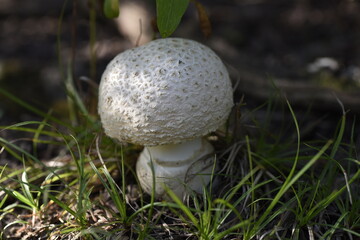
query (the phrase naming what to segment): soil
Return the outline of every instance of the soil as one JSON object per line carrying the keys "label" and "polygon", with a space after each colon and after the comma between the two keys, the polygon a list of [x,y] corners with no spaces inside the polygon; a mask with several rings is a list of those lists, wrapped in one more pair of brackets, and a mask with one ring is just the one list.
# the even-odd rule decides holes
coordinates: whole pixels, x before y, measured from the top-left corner
{"label": "soil", "polygon": [[[328,95],[331,90],[344,102],[346,108],[356,112],[360,111],[359,103],[360,75],[360,51],[359,47],[360,29],[359,2],[346,0],[330,1],[320,0],[316,1],[304,0],[289,1],[283,0],[258,0],[254,1],[218,0],[203,4],[206,8],[212,24],[212,35],[206,39],[201,33],[197,18],[195,7],[191,4],[178,29],[174,35],[198,40],[210,46],[219,53],[232,71],[234,78],[240,80],[237,96],[244,94],[246,102],[263,101],[269,96],[272,81],[285,91],[290,91],[287,97],[300,105],[307,106],[311,102],[323,109],[327,102],[332,107],[335,98]],[[76,1],[76,11],[73,11],[75,5],[68,3],[64,8],[64,13],[60,29],[59,22],[63,1],[59,0],[50,1],[42,0],[27,3],[17,0],[1,0],[0,15],[1,24],[0,43],[0,86],[20,98],[43,109],[58,107],[66,95],[63,84],[68,65],[72,68],[74,80],[78,85],[87,85],[78,79],[91,78],[95,82],[99,82],[101,74],[109,60],[122,50],[135,46],[127,37],[127,32],[119,31],[115,21],[107,19],[102,15],[98,3],[96,8],[97,20],[96,26],[97,34],[97,66],[95,76],[90,70],[89,47],[89,8],[86,0]],[[1,122],[10,116],[15,116],[14,122],[24,117],[24,111],[1,96],[0,107],[2,113]],[[150,21],[154,19],[155,14],[153,5],[145,5]],[[321,59],[329,59],[331,64],[321,63]],[[60,48],[60,59],[57,49]],[[144,35],[149,30],[143,30]],[[129,1],[124,1],[123,6]]]}

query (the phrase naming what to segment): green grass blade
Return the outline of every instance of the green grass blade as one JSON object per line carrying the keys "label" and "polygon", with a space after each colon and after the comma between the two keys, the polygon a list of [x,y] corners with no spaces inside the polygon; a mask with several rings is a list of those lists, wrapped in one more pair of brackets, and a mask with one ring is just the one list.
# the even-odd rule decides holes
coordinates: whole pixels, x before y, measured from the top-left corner
{"label": "green grass blade", "polygon": [[348,214],[348,212],[346,212],[342,214],[338,219],[334,225],[330,227],[330,229],[321,236],[320,240],[331,239],[332,239],[332,236],[339,227],[339,226],[341,222]]}
{"label": "green grass blade", "polygon": [[226,215],[225,213],[221,221],[219,221],[219,223],[218,227],[222,226],[221,225],[226,219],[230,214],[235,214],[236,217],[241,221],[242,221],[242,217],[238,210],[236,208],[236,204],[235,206],[229,202],[224,199],[223,199],[217,198],[219,199],[215,199],[213,203],[215,204],[213,205],[218,205],[216,204],[222,205],[228,208],[229,208],[229,212],[228,210]]}
{"label": "green grass blade", "polygon": [[[129,217],[127,216],[126,197],[124,190],[125,188],[125,176],[123,158],[122,161],[121,169],[122,173],[122,179],[123,183],[122,184],[123,190],[121,190],[112,177],[100,153],[99,142],[99,138],[96,138],[96,149],[98,157],[102,165],[102,167],[100,172],[93,162],[91,160],[90,163],[91,167],[99,178],[103,185],[106,189],[114,203],[116,207],[119,212],[121,219],[125,224],[128,222]],[[101,173],[105,175],[106,181],[103,177]]]}
{"label": "green grass blade", "polygon": [[[322,200],[316,204],[313,208],[308,211],[307,217],[310,219],[317,215],[331,203],[339,197],[342,193],[348,189],[348,186],[346,185],[337,191],[332,192],[332,193]],[[359,179],[360,175],[360,170],[358,170],[352,177],[349,181],[348,183],[349,185],[354,182],[354,181]]]}
{"label": "green grass blade", "polygon": [[53,122],[66,127],[71,128],[71,125],[62,121],[61,121],[58,119],[34,107],[13,95],[1,88],[0,89],[0,94],[2,94],[6,97],[12,101],[16,103],[22,107],[34,113],[39,116],[50,119]]}
{"label": "green grass blade", "polygon": [[245,220],[230,227],[226,230],[222,232],[217,234],[214,238],[214,240],[220,240],[226,238],[224,237],[235,232],[239,229],[249,225],[251,224],[251,220],[249,219],[250,220]]}
{"label": "green grass blade", "polygon": [[350,230],[352,229],[342,228],[338,228],[353,235],[360,238],[360,233],[358,231]]}
{"label": "green grass blade", "polygon": [[[345,130],[346,121],[346,117],[345,113],[344,113],[341,118],[340,125],[336,138],[334,142],[334,145],[330,154],[330,159],[333,160],[341,145]],[[328,163],[329,172],[325,173],[327,174],[326,179],[326,180],[328,184],[330,190],[332,186],[335,181],[336,169],[333,165],[335,164],[332,162],[331,161],[329,165]]]}
{"label": "green grass blade", "polygon": [[346,117],[345,113],[344,113],[341,118],[340,127],[338,131],[338,133],[331,152],[330,154],[330,158],[334,158],[340,146],[341,145],[345,130],[346,121]]}
{"label": "green grass blade", "polygon": [[247,183],[248,179],[258,171],[261,169],[259,168],[261,167],[257,166],[253,169],[238,182],[225,197],[224,199],[228,200],[226,201],[231,201],[236,194],[237,194],[239,190],[243,185]]}
{"label": "green grass blade", "polygon": [[[0,213],[1,211],[2,210],[5,203],[8,198],[9,195],[7,194],[1,199],[0,204]],[[1,217],[0,219],[1,221]]]}
{"label": "green grass blade", "polygon": [[11,193],[15,198],[29,206],[33,209],[37,209],[37,206],[32,202],[34,201],[30,201],[32,200],[26,196],[15,190],[11,191]]}
{"label": "green grass blade", "polygon": [[108,169],[103,169],[103,172],[110,186],[110,194],[115,202],[115,204],[117,207],[124,221],[125,219],[126,221],[127,217],[126,208],[126,204],[125,199],[120,197],[121,196],[123,191],[119,192],[119,188],[110,174],[107,170]]}
{"label": "green grass blade", "polygon": [[22,191],[24,195],[24,197],[26,197],[29,203],[27,204],[30,206],[34,209],[39,210],[39,207],[31,192],[29,185],[28,177],[27,176],[27,172],[24,170],[21,176],[21,181],[20,183]]}
{"label": "green grass blade", "polygon": [[332,140],[329,140],[320,150],[293,178],[287,180],[283,185],[272,201],[255,225],[254,230],[258,230],[258,228],[268,217],[271,212],[271,211],[279,201],[280,199],[296,181],[321,157],[330,146],[332,144]]}
{"label": "green grass blade", "polygon": [[189,208],[182,202],[174,192],[165,185],[164,186],[166,191],[168,195],[178,206],[181,210],[189,219],[198,230],[200,230],[201,229],[199,223],[198,219],[193,214]]}
{"label": "green grass blade", "polygon": [[[126,224],[129,220],[129,218],[127,215],[126,207],[126,203],[124,198],[121,198],[122,194],[122,191],[120,192],[118,187],[114,180],[108,171],[106,167],[104,167],[100,168],[101,172],[100,172],[98,168],[96,167],[92,161],[90,161],[90,164],[95,173],[110,196],[116,208],[119,212],[120,216],[120,220]],[[102,172],[105,176],[105,180],[103,177],[101,173]]]}

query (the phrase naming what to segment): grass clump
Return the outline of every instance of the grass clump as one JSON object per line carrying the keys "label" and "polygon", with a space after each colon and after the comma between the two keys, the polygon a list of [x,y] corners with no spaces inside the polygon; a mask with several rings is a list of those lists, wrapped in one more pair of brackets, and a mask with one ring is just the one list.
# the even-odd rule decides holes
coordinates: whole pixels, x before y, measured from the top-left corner
{"label": "grass clump", "polygon": [[[244,112],[240,128],[248,131],[242,136],[218,135],[214,144],[218,152],[217,159],[219,166],[212,179],[211,186],[200,195],[193,195],[184,203],[169,190],[172,201],[160,201],[142,193],[134,172],[134,163],[140,150],[137,146],[121,145],[102,135],[100,125],[95,117],[85,116],[74,121],[81,124],[73,125],[32,107],[27,109],[42,117],[41,121],[27,121],[0,128],[0,235],[2,239],[29,239],[33,238],[54,239],[222,239],[356,239],[360,237],[360,191],[358,187],[360,171],[356,137],[358,137],[356,118],[351,119],[344,111],[331,138],[307,136],[301,129],[308,129],[309,123],[299,118],[289,102],[282,106],[285,110],[279,111],[274,102],[270,101],[251,112]],[[284,120],[274,122],[274,114],[278,118],[280,113]],[[310,123],[312,129],[310,133],[317,127]],[[229,136],[237,140],[229,140]],[[21,100],[16,99],[21,106]]]}

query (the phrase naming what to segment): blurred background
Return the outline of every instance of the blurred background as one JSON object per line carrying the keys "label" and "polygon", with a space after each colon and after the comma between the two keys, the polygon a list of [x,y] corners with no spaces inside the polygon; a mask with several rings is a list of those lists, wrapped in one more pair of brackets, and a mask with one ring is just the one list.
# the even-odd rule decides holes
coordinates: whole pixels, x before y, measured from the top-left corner
{"label": "blurred background", "polygon": [[[338,98],[353,115],[360,112],[360,5],[358,1],[351,0],[221,0],[199,1],[206,9],[212,25],[212,34],[206,38],[202,33],[195,6],[191,3],[177,30],[173,35],[200,41],[214,49],[224,59],[237,86],[235,100],[239,102],[243,95],[248,108],[252,108],[265,101],[279,88],[294,106],[306,109],[310,107],[315,112],[340,116],[342,112]],[[34,1],[16,0],[0,0],[0,88],[29,104],[46,112],[51,108],[56,115],[67,114],[66,93],[65,83],[70,79],[88,105],[96,101],[96,86],[107,63],[117,54],[123,50],[143,44],[159,36],[154,25],[156,21],[155,1],[143,0],[120,0],[120,16],[116,19],[106,19],[101,10],[102,0],[38,0]],[[33,113],[0,93],[0,125],[34,119]],[[95,115],[96,108],[92,107]]]}

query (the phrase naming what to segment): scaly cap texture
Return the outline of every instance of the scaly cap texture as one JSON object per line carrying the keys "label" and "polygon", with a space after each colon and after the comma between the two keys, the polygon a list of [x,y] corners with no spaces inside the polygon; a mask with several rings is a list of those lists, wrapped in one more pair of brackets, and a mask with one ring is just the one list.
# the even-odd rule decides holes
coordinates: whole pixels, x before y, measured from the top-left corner
{"label": "scaly cap texture", "polygon": [[225,122],[233,105],[232,88],[228,72],[221,60],[211,49],[195,41],[178,38],[166,38],[155,40],[142,46],[125,51],[116,56],[108,65],[102,76],[99,91],[99,105],[98,109],[104,130],[106,134],[123,142],[128,142],[150,146],[174,143],[178,143],[205,135],[210,132],[214,131]]}

